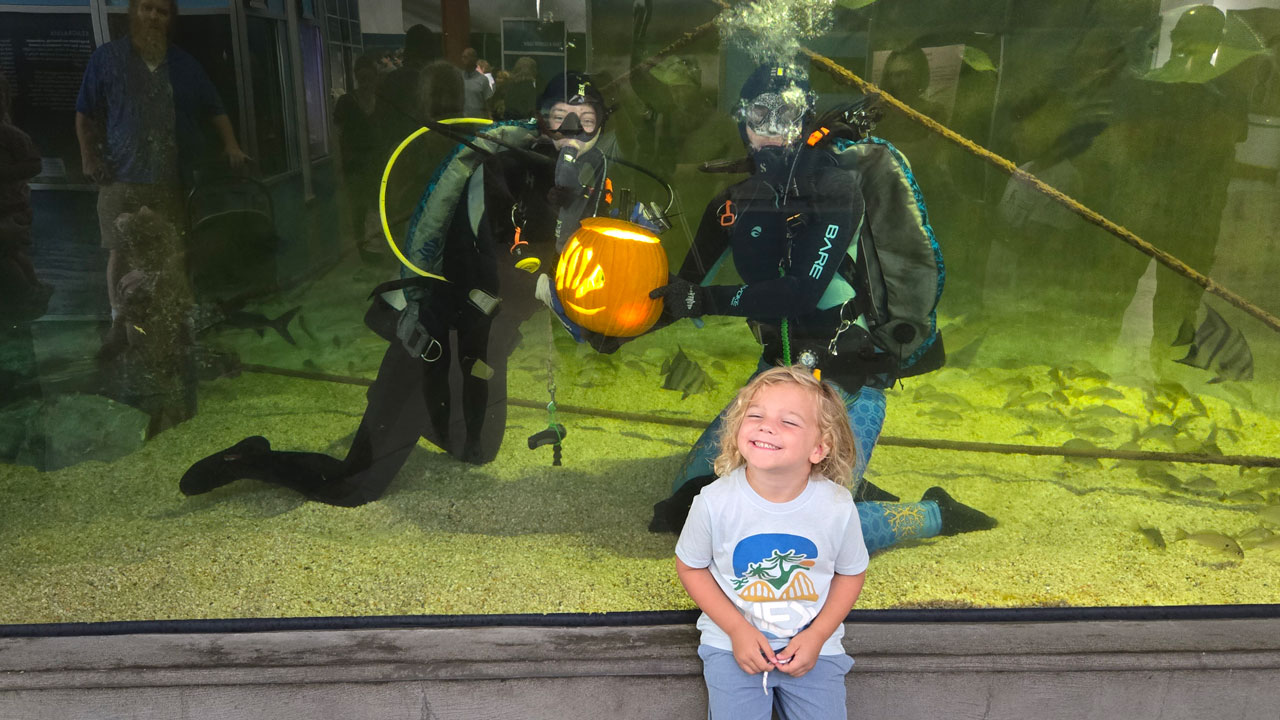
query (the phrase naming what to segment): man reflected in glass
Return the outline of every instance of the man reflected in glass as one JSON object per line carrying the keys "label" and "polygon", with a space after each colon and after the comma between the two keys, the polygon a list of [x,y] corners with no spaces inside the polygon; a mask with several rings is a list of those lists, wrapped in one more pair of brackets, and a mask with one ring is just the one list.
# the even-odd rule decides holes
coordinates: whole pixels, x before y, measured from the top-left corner
{"label": "man reflected in glass", "polygon": [[[112,361],[130,347],[140,347],[145,368],[126,395],[181,395],[182,399],[160,399],[152,409],[154,432],[194,413],[194,394],[190,382],[177,380],[182,371],[167,364],[181,355],[183,322],[190,300],[179,233],[185,222],[181,193],[202,153],[204,125],[213,126],[230,167],[239,170],[248,158],[239,145],[223,105],[205,71],[193,57],[170,43],[177,10],[175,0],[130,0],[128,35],[99,47],[90,58],[76,104],[76,128],[85,176],[99,185],[98,212],[102,246],[108,250],[107,287],[113,321],[97,356],[101,361]],[[143,387],[150,385],[169,385],[169,390]]]}

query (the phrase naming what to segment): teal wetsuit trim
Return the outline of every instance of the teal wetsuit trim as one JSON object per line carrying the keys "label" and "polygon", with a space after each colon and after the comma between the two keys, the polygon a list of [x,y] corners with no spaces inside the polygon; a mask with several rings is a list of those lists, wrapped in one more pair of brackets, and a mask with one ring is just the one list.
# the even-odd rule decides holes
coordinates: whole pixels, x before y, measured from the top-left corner
{"label": "teal wetsuit trim", "polygon": [[907,503],[857,502],[855,506],[859,514],[863,537],[869,554],[881,550],[906,540],[927,538],[937,536],[941,531],[941,519],[939,507],[933,500]]}

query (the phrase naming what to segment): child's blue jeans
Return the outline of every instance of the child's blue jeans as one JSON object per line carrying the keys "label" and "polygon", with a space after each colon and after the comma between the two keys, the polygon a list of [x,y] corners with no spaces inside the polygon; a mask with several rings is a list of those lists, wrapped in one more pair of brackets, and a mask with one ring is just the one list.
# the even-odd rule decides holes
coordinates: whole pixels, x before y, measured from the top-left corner
{"label": "child's blue jeans", "polygon": [[701,644],[698,650],[704,664],[704,676],[708,690],[709,720],[770,720],[772,710],[776,706],[780,720],[842,720],[847,719],[845,678],[855,661],[847,655],[820,655],[814,667],[807,673],[797,678],[777,670],[769,671],[766,683],[763,674],[748,674],[739,667],[731,652]]}

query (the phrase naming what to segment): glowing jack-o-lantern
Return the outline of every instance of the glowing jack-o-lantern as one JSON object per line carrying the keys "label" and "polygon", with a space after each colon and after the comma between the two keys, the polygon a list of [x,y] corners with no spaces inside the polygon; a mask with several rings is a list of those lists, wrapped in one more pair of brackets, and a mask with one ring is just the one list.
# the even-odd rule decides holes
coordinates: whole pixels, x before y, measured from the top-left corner
{"label": "glowing jack-o-lantern", "polygon": [[666,254],[656,235],[642,226],[616,219],[596,217],[584,219],[579,229],[571,237],[560,254],[555,277],[556,292],[567,318],[589,330],[613,337],[634,337],[648,330],[661,314],[662,302],[649,297],[650,291],[667,284],[668,268]]}

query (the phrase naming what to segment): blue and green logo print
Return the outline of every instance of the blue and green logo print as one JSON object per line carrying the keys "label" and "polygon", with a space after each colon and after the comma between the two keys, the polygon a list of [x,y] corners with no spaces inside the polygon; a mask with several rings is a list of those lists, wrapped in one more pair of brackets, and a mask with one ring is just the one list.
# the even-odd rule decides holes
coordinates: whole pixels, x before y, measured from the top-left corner
{"label": "blue and green logo print", "polygon": [[817,547],[811,540],[797,535],[776,533],[755,535],[742,539],[734,549],[732,587],[741,599],[752,602],[803,601],[817,601],[819,596],[805,569],[814,567],[818,554]]}

